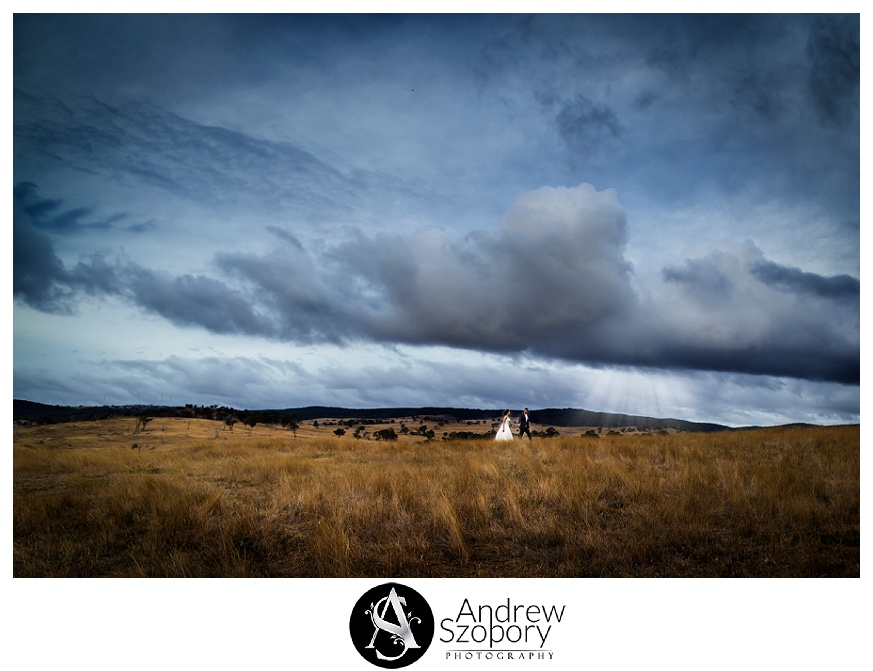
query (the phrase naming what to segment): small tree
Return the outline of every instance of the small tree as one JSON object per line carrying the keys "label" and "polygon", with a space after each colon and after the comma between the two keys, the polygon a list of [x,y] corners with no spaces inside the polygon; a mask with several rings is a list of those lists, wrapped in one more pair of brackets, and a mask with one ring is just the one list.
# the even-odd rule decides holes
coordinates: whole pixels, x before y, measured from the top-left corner
{"label": "small tree", "polygon": [[296,439],[296,432],[299,427],[299,418],[295,415],[293,416],[286,416],[282,418],[282,425],[286,428],[294,433]]}
{"label": "small tree", "polygon": [[342,437],[346,432],[346,430],[342,428],[337,428],[333,433],[339,437]]}
{"label": "small tree", "polygon": [[398,436],[393,428],[386,428],[376,431],[374,435],[377,441],[385,440],[386,441],[398,441]]}
{"label": "small tree", "polygon": [[146,425],[150,422],[152,418],[147,416],[143,416],[138,418],[137,419],[134,433],[139,433],[145,430]]}

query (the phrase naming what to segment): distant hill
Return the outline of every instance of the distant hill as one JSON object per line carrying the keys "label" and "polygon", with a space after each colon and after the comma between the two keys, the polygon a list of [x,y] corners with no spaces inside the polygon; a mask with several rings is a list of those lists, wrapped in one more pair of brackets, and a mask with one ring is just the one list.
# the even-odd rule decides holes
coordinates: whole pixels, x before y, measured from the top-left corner
{"label": "distant hill", "polygon": [[[14,399],[13,420],[40,423],[96,420],[116,416],[132,416],[146,414],[157,416],[202,416],[208,412],[215,418],[235,414],[261,415],[265,418],[296,416],[301,421],[320,419],[356,419],[383,420],[399,418],[418,418],[431,421],[439,419],[462,421],[499,419],[504,409],[481,409],[437,407],[356,409],[319,406],[253,411],[245,411],[227,408],[189,406],[177,407],[142,405],[112,406],[56,406]],[[654,429],[670,429],[692,432],[710,432],[728,430],[730,427],[709,423],[699,423],[682,420],[599,412],[572,408],[557,409],[548,408],[531,410],[531,418],[534,425],[562,427],[602,427],[611,428],[644,427]]]}
{"label": "distant hill", "polygon": [[545,409],[531,412],[532,418],[536,423],[558,426],[592,426],[597,427],[620,428],[633,426],[666,429],[670,428],[682,431],[711,432],[729,430],[727,426],[711,423],[702,423],[670,418],[665,419],[643,416],[598,412],[580,409],[566,408],[564,409]]}
{"label": "distant hill", "polygon": [[141,405],[115,406],[59,406],[15,399],[13,403],[13,421],[29,421],[41,423],[51,423],[73,421],[89,421],[116,416],[134,416],[148,411],[155,406]]}
{"label": "distant hill", "polygon": [[[662,419],[643,416],[598,412],[581,409],[568,408],[560,409],[549,408],[530,411],[532,424],[569,427],[589,426],[594,427],[621,428],[634,426],[685,431],[708,432],[728,430],[729,427],[711,423],[699,423],[676,419]],[[386,419],[404,417],[413,417],[439,419],[452,418],[459,421],[498,419],[506,409],[480,409],[433,407],[401,408],[354,409],[333,407],[312,406],[276,411],[282,414],[291,413],[303,420],[328,418],[343,419]]]}

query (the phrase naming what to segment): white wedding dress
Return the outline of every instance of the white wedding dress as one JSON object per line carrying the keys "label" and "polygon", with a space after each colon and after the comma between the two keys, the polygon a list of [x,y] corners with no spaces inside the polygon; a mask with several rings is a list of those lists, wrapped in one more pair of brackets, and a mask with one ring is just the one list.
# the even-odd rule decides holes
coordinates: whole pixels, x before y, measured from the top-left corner
{"label": "white wedding dress", "polygon": [[502,422],[500,427],[497,432],[495,440],[500,441],[513,441],[513,436],[510,429],[510,418],[506,417]]}

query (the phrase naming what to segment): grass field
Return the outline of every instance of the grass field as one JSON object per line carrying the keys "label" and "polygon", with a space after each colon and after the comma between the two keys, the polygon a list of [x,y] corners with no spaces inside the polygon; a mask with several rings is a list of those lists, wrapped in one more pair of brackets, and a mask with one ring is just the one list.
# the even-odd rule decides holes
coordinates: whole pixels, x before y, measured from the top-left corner
{"label": "grass field", "polygon": [[851,577],[860,575],[860,430],[858,426],[777,428],[702,434],[581,436],[581,428],[557,438],[499,443],[489,440],[440,441],[441,433],[470,427],[441,427],[434,441],[404,434],[396,443],[333,435],[333,427],[303,424],[295,434],[275,426],[237,426],[232,430],[209,420],[154,419],[139,433],[133,418],[14,428],[14,576],[19,577],[583,577],[656,576],[681,577]]}

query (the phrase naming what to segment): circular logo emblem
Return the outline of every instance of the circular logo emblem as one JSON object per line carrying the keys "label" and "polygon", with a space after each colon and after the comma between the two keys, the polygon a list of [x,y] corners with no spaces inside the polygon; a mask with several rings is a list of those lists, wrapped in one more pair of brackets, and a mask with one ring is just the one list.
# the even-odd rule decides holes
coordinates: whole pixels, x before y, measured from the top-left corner
{"label": "circular logo emblem", "polygon": [[395,669],[410,665],[422,657],[432,642],[435,626],[433,614],[427,601],[414,589],[398,583],[387,583],[368,590],[357,602],[352,611],[349,626],[353,644],[364,659],[379,667]]}

